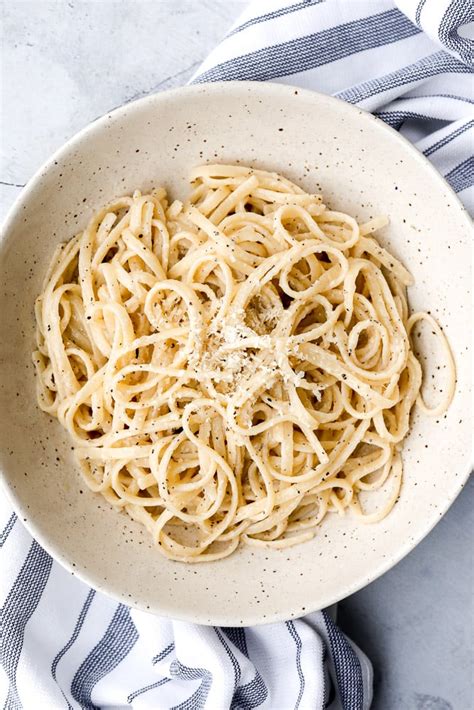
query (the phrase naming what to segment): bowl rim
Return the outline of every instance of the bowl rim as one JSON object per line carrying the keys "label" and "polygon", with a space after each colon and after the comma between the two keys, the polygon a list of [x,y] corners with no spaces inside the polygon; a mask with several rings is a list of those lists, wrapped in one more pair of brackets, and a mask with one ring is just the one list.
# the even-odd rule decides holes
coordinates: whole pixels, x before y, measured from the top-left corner
{"label": "bowl rim", "polygon": [[[8,242],[7,235],[19,216],[22,207],[37,188],[42,177],[81,142],[91,134],[101,130],[112,119],[116,119],[131,111],[136,112],[147,106],[174,98],[178,100],[201,93],[217,95],[224,99],[227,92],[253,93],[260,96],[280,96],[302,98],[310,102],[321,103],[346,111],[349,116],[362,115],[366,120],[371,121],[375,129],[385,131],[399,142],[405,151],[428,172],[448,194],[452,201],[451,208],[456,210],[468,230],[472,229],[471,219],[466,209],[452,188],[429,160],[407,139],[390,126],[366,110],[338,98],[297,86],[272,82],[246,81],[220,81],[188,85],[150,94],[135,100],[127,102],[96,118],[66,140],[36,171],[21,190],[10,207],[1,225],[0,260]],[[444,502],[428,520],[422,531],[399,546],[396,553],[388,558],[383,558],[373,569],[368,577],[360,579],[346,586],[340,595],[327,597],[322,605],[307,605],[304,612],[298,608],[266,615],[264,619],[256,613],[246,616],[245,624],[218,611],[212,614],[212,624],[222,626],[246,626],[273,623],[299,617],[338,602],[359,591],[394,567],[422,541],[442,518],[465,486],[474,464],[474,451],[472,451],[465,470],[454,477]],[[52,558],[81,581],[119,603],[124,603],[123,599],[115,589],[95,579],[92,570],[79,570],[46,535],[42,533],[23,505],[20,498],[8,484],[6,472],[0,466],[0,482],[7,499],[23,525],[31,535]],[[164,609],[146,607],[144,602],[133,598],[126,601],[127,606],[165,617],[207,625],[211,622],[201,615],[184,610],[178,613]]]}

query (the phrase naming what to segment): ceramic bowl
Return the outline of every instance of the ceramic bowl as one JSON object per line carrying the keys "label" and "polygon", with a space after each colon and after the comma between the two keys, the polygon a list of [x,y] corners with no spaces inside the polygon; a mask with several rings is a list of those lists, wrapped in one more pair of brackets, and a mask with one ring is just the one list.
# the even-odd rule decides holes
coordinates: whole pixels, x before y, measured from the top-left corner
{"label": "ceramic bowl", "polygon": [[[329,97],[283,85],[233,82],[184,88],[155,95],[127,105],[92,123],[60,149],[31,180],[8,215],[0,251],[2,338],[0,349],[0,424],[1,470],[13,505],[29,531],[56,560],[87,583],[121,601],[156,614],[208,624],[246,625],[292,618],[333,603],[358,590],[394,565],[429,532],[459,493],[468,474],[470,461],[470,312],[469,219],[451,189],[417,150],[381,121],[352,106]],[[428,309],[441,323],[451,343],[457,366],[457,392],[447,415],[435,420],[414,412],[412,429],[403,452],[405,475],[400,501],[384,522],[362,527],[352,517],[327,516],[314,540],[282,551],[242,548],[225,560],[192,566],[163,559],[139,525],[111,509],[102,497],[87,490],[73,461],[70,443],[58,424],[37,408],[31,352],[34,344],[33,304],[55,246],[84,228],[94,211],[108,200],[131,191],[165,184],[173,197],[183,197],[188,189],[188,172],[195,165],[207,162],[241,163],[281,172],[312,192],[322,190],[325,202],[362,220],[378,214],[390,215],[390,226],[381,231],[381,241],[408,266],[416,280],[409,293],[412,309]],[[442,383],[443,365],[428,329],[420,339],[427,382]],[[426,392],[428,401],[437,392]]]}

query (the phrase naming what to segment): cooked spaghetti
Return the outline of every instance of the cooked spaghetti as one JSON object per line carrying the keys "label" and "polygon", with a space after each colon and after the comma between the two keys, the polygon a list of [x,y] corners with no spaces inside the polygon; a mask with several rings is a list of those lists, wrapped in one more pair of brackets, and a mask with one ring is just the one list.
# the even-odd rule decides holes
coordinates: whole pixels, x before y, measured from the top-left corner
{"label": "cooked spaghetti", "polygon": [[[450,374],[443,400],[431,410],[436,416],[448,407],[454,392],[454,362],[443,332],[429,314],[409,314],[405,289],[413,281],[407,270],[370,235],[388,222],[380,217],[360,226],[350,215],[328,209],[319,195],[309,194],[277,174],[240,166],[208,165],[192,170],[192,191],[187,202],[168,203],[164,189],[117,199],[100,210],[82,233],[57,248],[36,304],[38,399],[41,408],[56,418],[69,431],[86,485],[148,528],[163,555],[190,563],[229,556],[240,545],[284,547],[312,538],[326,513],[352,511],[361,521],[376,522],[388,514],[398,497],[402,480],[401,445],[408,431],[410,413],[417,399],[424,412],[430,412],[421,397],[422,370],[410,344],[410,332],[416,321],[426,318],[443,343]],[[378,508],[368,514],[361,503],[361,494],[378,489]]]}

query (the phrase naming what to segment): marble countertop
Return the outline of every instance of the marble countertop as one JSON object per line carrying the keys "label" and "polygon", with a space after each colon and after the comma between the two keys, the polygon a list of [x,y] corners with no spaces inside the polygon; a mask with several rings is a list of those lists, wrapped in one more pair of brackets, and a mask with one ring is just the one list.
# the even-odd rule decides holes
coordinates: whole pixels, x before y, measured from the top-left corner
{"label": "marble countertop", "polygon": [[[0,181],[0,214],[2,218],[18,193],[42,162],[71,135],[104,112],[142,95],[185,83],[247,3],[234,0],[135,0],[92,2],[88,1],[24,0],[3,5],[1,166]],[[339,605],[339,623],[372,659],[375,671],[374,710],[467,710],[472,707],[472,593],[473,583],[472,546],[474,484],[472,480],[436,528],[413,552],[388,573]]]}

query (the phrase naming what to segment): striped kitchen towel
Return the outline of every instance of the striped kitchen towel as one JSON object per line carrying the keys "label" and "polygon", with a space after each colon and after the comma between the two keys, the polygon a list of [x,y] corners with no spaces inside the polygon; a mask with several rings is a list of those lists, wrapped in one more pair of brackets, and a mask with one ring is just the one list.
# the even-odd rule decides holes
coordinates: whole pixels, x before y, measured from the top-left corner
{"label": "striped kitchen towel", "polygon": [[328,611],[313,613],[302,619],[252,628],[220,628],[173,621],[128,608],[91,589],[56,563],[31,537],[13,513],[6,519],[7,505],[0,505],[2,565],[0,592],[2,598],[2,661],[5,710],[46,710],[111,708],[117,710],[128,708],[158,710],[216,710],[262,708],[274,710],[307,710],[348,708],[358,710],[369,709],[372,695],[372,668],[364,654],[341,633]]}
{"label": "striped kitchen towel", "polygon": [[[154,617],[119,604],[92,590],[65,571],[30,537],[4,500],[0,503],[2,563],[0,590],[2,608],[2,686],[5,710],[58,710],[64,708],[131,708],[206,710],[262,708],[278,710],[334,709],[365,710],[371,706],[372,666],[360,650],[343,635],[328,612],[317,612],[295,621],[246,629],[205,627]],[[398,0],[397,6],[390,0],[308,0],[303,1],[255,0],[196,74],[196,82],[236,79],[275,80],[330,93],[372,111],[414,141],[444,175],[467,207],[474,212],[474,184],[472,88],[472,6],[468,0]]]}

